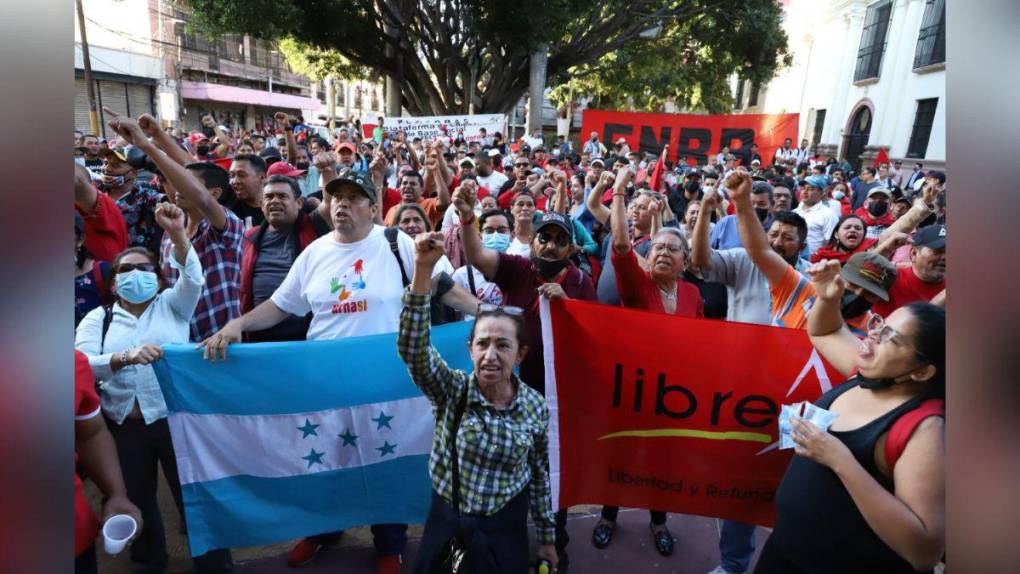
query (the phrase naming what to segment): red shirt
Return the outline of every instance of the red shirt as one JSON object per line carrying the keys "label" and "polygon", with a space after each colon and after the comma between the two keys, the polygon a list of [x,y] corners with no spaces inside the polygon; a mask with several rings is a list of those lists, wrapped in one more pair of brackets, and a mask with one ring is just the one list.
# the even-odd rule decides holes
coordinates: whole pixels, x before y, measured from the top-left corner
{"label": "red shirt", "polygon": [[401,203],[401,193],[396,189],[387,187],[383,195],[382,205],[383,209],[382,214],[385,216],[390,210],[394,206]]}
{"label": "red shirt", "polygon": [[104,192],[98,191],[95,205],[91,214],[79,211],[85,223],[84,245],[93,256],[97,260],[110,262],[122,251],[128,247],[128,237],[126,224],[120,209],[112,198]]}
{"label": "red shirt", "polygon": [[[75,391],[74,402],[75,421],[88,420],[100,415],[100,401],[95,389],[95,383],[93,373],[86,356],[79,351],[75,351],[75,373],[74,377]],[[99,520],[84,496],[84,488],[81,479],[74,472],[74,507],[75,541],[75,556],[78,556],[93,544],[99,532]],[[77,464],[78,455],[76,451],[74,460]]]}
{"label": "red shirt", "polygon": [[920,280],[914,272],[912,265],[898,267],[898,274],[895,282],[889,290],[889,302],[880,301],[875,304],[872,311],[884,317],[888,317],[893,311],[902,306],[919,301],[929,301],[946,288],[945,280],[935,283],[928,283]]}
{"label": "red shirt", "polygon": [[[612,259],[616,275],[617,288],[624,307],[640,309],[666,314],[659,288],[647,271],[641,268],[635,251],[631,249],[622,254],[612,251]],[[698,287],[678,278],[676,308],[673,314],[677,316],[697,318],[704,317],[704,306]]]}

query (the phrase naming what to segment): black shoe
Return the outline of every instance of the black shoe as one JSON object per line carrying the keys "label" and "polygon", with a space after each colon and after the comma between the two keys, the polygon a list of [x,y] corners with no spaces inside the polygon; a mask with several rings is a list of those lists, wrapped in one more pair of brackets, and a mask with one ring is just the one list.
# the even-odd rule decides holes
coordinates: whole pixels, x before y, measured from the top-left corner
{"label": "black shoe", "polygon": [[655,529],[655,525],[650,525],[656,550],[664,557],[669,557],[673,553],[674,547],[674,540],[668,528],[663,525],[663,529],[656,531]]}
{"label": "black shoe", "polygon": [[564,551],[558,551],[558,563],[555,570],[556,574],[567,574],[569,567],[569,558],[568,554]]}
{"label": "black shoe", "polygon": [[592,537],[592,542],[595,547],[599,549],[605,549],[611,542],[616,525],[616,522],[600,521],[593,530]]}

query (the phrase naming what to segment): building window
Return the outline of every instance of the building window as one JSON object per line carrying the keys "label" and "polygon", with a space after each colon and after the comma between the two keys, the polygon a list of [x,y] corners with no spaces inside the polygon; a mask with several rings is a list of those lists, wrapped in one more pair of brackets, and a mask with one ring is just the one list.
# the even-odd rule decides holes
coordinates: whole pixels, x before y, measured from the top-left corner
{"label": "building window", "polygon": [[924,158],[926,154],[928,144],[937,106],[938,98],[917,100],[917,109],[906,155],[909,158]]}
{"label": "building window", "polygon": [[243,37],[236,34],[224,34],[218,38],[216,49],[217,55],[221,58],[238,62],[244,62],[243,47]]}
{"label": "building window", "polygon": [[882,59],[886,45],[887,35],[892,8],[891,0],[883,0],[868,7],[863,28],[854,77],[854,82],[879,77]]}
{"label": "building window", "polygon": [[815,122],[813,127],[812,144],[819,144],[821,141],[821,135],[823,130],[826,114],[826,110],[822,109],[816,111]]}
{"label": "building window", "polygon": [[760,90],[760,84],[757,82],[753,82],[751,88],[749,96],[748,107],[753,107],[758,105],[759,94]]}
{"label": "building window", "polygon": [[738,78],[737,87],[737,91],[735,97],[734,105],[734,109],[742,109],[743,107],[744,94],[745,84],[745,80]]}
{"label": "building window", "polygon": [[914,69],[945,62],[945,0],[927,0],[919,34],[913,65]]}

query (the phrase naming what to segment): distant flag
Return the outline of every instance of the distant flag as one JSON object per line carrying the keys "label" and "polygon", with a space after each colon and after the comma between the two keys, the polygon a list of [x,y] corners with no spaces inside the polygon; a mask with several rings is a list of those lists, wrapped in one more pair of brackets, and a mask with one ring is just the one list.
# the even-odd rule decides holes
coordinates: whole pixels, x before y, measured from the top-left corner
{"label": "distant flag", "polygon": [[665,168],[665,159],[668,154],[668,144],[667,144],[660,155],[652,173],[649,184],[652,191],[658,192],[661,184],[662,178]]}

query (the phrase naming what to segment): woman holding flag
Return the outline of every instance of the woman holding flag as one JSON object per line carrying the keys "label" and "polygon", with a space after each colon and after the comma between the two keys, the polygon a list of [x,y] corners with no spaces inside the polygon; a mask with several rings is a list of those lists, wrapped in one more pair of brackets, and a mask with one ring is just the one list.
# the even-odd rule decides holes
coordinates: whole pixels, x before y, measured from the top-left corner
{"label": "woman holding flag", "polygon": [[426,233],[416,237],[414,277],[405,294],[397,346],[414,382],[434,406],[436,424],[429,467],[433,490],[432,502],[414,569],[415,573],[451,572],[453,564],[463,561],[464,570],[474,574],[523,573],[529,568],[527,520],[530,509],[539,541],[538,557],[554,568],[558,562],[548,460],[548,426],[550,414],[543,397],[512,373],[527,353],[521,308],[480,305],[468,343],[474,370],[473,374],[450,369],[430,343],[430,279],[434,265],[444,254],[442,233]]}
{"label": "woman holding flag", "polygon": [[[621,170],[616,180],[611,208],[612,242],[612,261],[622,306],[686,317],[704,317],[703,304],[698,288],[682,279],[689,256],[689,248],[686,240],[677,228],[663,228],[653,234],[646,262],[642,264],[632,245],[625,212],[625,190],[632,175],[630,170]],[[666,525],[666,512],[652,510],[650,527],[656,549],[662,556],[670,556],[674,548],[674,540]],[[603,506],[601,518],[593,531],[592,540],[596,548],[605,548],[611,543],[619,507]],[[650,210],[655,213],[659,206],[651,206]]]}

